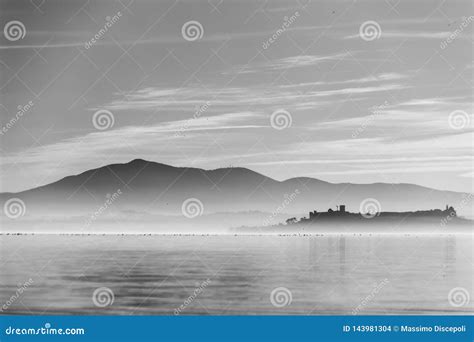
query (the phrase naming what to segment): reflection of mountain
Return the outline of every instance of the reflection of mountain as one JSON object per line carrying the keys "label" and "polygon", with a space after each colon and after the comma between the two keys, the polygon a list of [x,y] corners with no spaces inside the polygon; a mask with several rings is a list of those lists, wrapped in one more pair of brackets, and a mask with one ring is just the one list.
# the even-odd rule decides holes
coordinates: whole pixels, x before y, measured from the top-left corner
{"label": "reflection of mountain", "polygon": [[[0,195],[1,205],[11,197],[18,197],[26,203],[28,215],[53,215],[65,216],[90,214],[112,197],[114,202],[107,210],[111,212],[123,212],[130,211],[158,215],[181,215],[183,201],[189,198],[197,198],[203,204],[204,214],[223,212],[244,212],[250,210],[300,215],[311,209],[324,210],[342,202],[354,211],[358,211],[361,201],[367,198],[376,198],[380,203],[383,211],[406,211],[444,207],[448,203],[456,206],[460,215],[470,206],[458,209],[459,205],[468,194],[435,190],[415,185],[405,184],[386,184],[380,183],[359,185],[350,183],[334,184],[315,179],[300,177],[280,182],[245,168],[225,168],[213,170],[206,170],[195,168],[181,168],[138,159],[125,164],[114,164],[87,171],[77,175],[66,177],[54,183],[19,193],[4,193]],[[119,188],[121,194],[116,196]]]}

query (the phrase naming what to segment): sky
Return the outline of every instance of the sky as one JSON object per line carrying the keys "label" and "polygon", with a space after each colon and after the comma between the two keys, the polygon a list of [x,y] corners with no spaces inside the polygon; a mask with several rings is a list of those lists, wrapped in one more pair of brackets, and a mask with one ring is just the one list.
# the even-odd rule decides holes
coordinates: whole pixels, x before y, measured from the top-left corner
{"label": "sky", "polygon": [[334,182],[372,183],[412,183],[435,188],[473,192],[473,40],[474,12],[470,0],[434,1],[422,0],[292,1],[182,0],[177,1],[123,0],[88,1],[30,0],[0,0],[0,16],[3,34],[0,38],[1,191],[15,192],[50,183],[66,176],[112,163],[123,163],[138,158],[174,165],[211,169],[232,166],[246,167],[279,180],[302,176]]}

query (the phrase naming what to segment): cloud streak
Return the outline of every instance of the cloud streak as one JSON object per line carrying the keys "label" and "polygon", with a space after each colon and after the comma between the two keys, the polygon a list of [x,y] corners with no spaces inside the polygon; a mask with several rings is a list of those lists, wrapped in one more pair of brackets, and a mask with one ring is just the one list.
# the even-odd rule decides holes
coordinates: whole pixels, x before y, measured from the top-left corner
{"label": "cloud streak", "polygon": [[[382,30],[381,38],[400,39],[444,39],[450,36],[451,32],[447,31],[435,32],[431,32],[409,31],[386,31]],[[354,34],[350,35],[344,37],[344,39],[360,39],[360,34]]]}
{"label": "cloud streak", "polygon": [[156,87],[147,87],[132,92],[116,94],[118,98],[102,106],[109,110],[157,110],[188,111],[206,102],[211,102],[210,111],[214,113],[231,110],[237,108],[251,108],[261,111],[269,111],[269,108],[284,107],[288,109],[309,108],[319,108],[330,104],[335,98],[350,96],[354,98],[380,93],[400,90],[409,88],[406,84],[390,82],[403,79],[407,76],[393,73],[370,76],[358,79],[334,82],[311,82],[268,86],[264,85],[241,87],[220,87],[215,85],[199,86],[186,86],[178,88]]}

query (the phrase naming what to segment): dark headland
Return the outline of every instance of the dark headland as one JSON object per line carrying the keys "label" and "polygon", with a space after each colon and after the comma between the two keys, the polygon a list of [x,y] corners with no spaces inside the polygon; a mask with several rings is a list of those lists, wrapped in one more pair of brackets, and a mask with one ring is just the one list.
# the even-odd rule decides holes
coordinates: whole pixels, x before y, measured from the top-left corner
{"label": "dark headland", "polygon": [[431,232],[436,232],[459,228],[463,230],[468,229],[472,230],[474,221],[459,217],[454,207],[447,205],[444,210],[440,209],[399,212],[368,211],[355,213],[346,211],[346,205],[338,205],[335,211],[330,208],[327,212],[310,211],[308,217],[299,218],[295,217],[288,218],[285,222],[273,225],[264,225],[261,227],[242,227],[237,230],[267,232],[299,232],[304,231],[309,232],[324,229],[350,231],[369,230],[373,232],[380,231],[386,231],[391,228],[395,230],[398,228],[405,228],[426,230],[428,228]]}

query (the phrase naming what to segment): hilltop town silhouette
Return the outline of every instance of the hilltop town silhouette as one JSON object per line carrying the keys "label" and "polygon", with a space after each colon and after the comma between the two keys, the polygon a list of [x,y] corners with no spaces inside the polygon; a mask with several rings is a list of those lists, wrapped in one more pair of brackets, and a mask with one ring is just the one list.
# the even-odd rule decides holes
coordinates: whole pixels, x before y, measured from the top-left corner
{"label": "hilltop town silhouette", "polygon": [[392,212],[372,211],[353,213],[346,210],[346,205],[338,205],[334,211],[331,207],[325,212],[319,212],[315,210],[309,212],[309,217],[303,217],[299,219],[295,217],[290,218],[285,221],[285,225],[309,224],[339,222],[354,223],[380,223],[403,222],[424,221],[429,222],[438,221],[441,226],[446,225],[451,222],[456,223],[470,222],[469,221],[458,217],[456,211],[453,206],[446,205],[445,210],[437,209],[401,212]]}
{"label": "hilltop town silhouette", "polygon": [[453,206],[446,205],[445,209],[438,209],[398,212],[389,212],[377,211],[372,207],[363,212],[354,213],[346,210],[346,205],[337,205],[336,210],[330,208],[322,213],[315,210],[309,212],[309,215],[301,218],[291,217],[282,222],[273,225],[249,226],[242,226],[234,229],[236,231],[250,233],[265,233],[294,234],[336,232],[350,232],[354,233],[367,232],[373,233],[380,232],[394,232],[399,231],[407,233],[418,231],[429,232],[443,231],[448,228],[459,229],[462,231],[472,231],[472,227],[473,221],[459,216]]}
{"label": "hilltop town silhouette", "polygon": [[451,206],[446,205],[445,210],[438,209],[414,211],[412,212],[372,212],[368,211],[364,213],[354,213],[346,211],[346,205],[339,205],[336,210],[329,208],[327,212],[318,212],[315,210],[309,212],[309,218],[303,217],[298,221],[295,217],[285,220],[287,224],[302,222],[310,222],[320,220],[357,219],[361,218],[365,219],[370,218],[401,218],[408,215],[411,217],[441,218],[446,217],[457,217],[456,210]]}

